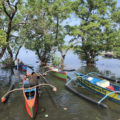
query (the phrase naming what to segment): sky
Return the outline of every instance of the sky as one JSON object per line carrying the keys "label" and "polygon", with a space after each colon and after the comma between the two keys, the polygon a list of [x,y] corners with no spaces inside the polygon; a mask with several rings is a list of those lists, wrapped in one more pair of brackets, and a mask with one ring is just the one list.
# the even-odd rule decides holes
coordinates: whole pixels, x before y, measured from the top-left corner
{"label": "sky", "polygon": [[117,6],[120,6],[120,0],[117,0]]}

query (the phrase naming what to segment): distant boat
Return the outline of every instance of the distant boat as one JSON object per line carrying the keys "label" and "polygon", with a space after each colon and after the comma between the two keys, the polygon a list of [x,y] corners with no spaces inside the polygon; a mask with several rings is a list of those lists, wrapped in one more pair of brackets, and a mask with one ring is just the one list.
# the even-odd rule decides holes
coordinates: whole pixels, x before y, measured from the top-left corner
{"label": "distant boat", "polygon": [[55,77],[56,78],[66,81],[67,77],[67,72],[62,71],[57,68],[53,67],[49,67],[49,68],[51,71],[50,70],[51,75]]}
{"label": "distant boat", "polygon": [[27,65],[21,64],[18,66],[18,70],[25,72],[27,71]]}
{"label": "distant boat", "polygon": [[110,83],[110,81],[103,79],[101,79],[94,77],[89,76],[89,74],[93,74],[91,73],[86,74],[88,75],[83,75],[85,74],[75,72],[76,75],[78,80],[79,85],[82,86],[80,85],[84,86],[84,87],[92,92],[96,93],[102,96],[105,96],[98,102],[102,102],[105,98],[107,98],[119,104],[120,104],[120,86],[113,84]]}

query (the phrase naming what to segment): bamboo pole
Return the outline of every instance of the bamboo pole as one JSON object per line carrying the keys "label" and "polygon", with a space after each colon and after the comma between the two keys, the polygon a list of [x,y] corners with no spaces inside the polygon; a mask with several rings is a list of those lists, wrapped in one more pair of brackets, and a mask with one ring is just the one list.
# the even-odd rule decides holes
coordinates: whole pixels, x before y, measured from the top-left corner
{"label": "bamboo pole", "polygon": [[17,88],[9,91],[2,96],[1,101],[1,102],[5,102],[5,97],[9,94],[16,91],[23,90],[24,89],[25,90],[35,88],[41,86],[49,86],[54,89],[53,90],[55,93],[57,89],[56,88],[56,87],[50,84],[42,83],[44,84],[39,84],[29,88]]}

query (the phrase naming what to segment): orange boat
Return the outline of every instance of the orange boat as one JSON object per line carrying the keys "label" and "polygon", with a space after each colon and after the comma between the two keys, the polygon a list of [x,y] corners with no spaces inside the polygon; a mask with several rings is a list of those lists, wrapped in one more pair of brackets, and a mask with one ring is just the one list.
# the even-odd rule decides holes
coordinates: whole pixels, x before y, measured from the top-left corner
{"label": "orange boat", "polygon": [[[23,80],[23,94],[25,99],[25,103],[26,109],[30,117],[33,118],[35,117],[37,112],[38,106],[38,93],[37,88],[32,88],[28,89],[30,86],[29,81],[27,80]],[[27,89],[25,89],[26,87]]]}

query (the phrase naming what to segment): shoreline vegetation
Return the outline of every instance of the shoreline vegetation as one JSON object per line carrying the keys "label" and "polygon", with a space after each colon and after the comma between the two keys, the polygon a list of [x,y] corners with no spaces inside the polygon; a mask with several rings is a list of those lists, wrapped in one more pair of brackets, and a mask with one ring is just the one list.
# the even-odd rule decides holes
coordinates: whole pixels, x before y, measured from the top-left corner
{"label": "shoreline vegetation", "polygon": [[[1,67],[1,68],[5,69],[9,68],[13,68],[16,67],[14,62],[11,60],[9,59],[11,58],[5,58],[5,59],[0,61]],[[98,55],[106,58],[109,58],[120,59],[120,56],[118,55],[114,52],[106,52],[104,51],[102,52]],[[56,54],[52,57],[51,65],[52,63],[53,66],[57,66],[59,68],[61,64],[61,57]],[[33,68],[33,65],[32,67],[28,65],[27,65],[29,68]],[[73,52],[75,51],[73,50],[72,50]],[[45,65],[43,64],[42,64],[43,66]],[[67,52],[66,55],[67,57]],[[38,63],[37,59],[36,60]]]}

